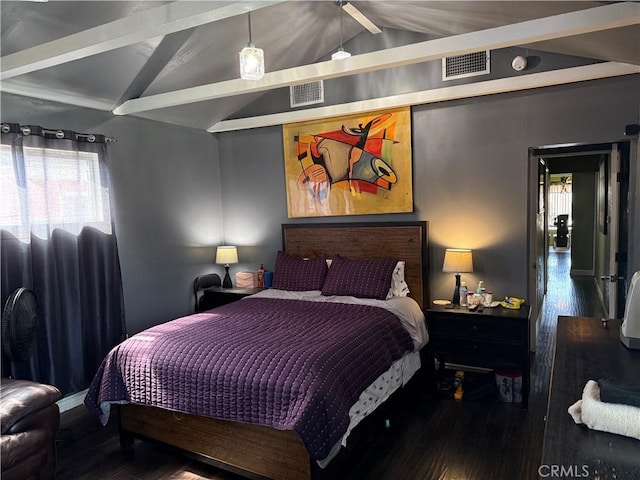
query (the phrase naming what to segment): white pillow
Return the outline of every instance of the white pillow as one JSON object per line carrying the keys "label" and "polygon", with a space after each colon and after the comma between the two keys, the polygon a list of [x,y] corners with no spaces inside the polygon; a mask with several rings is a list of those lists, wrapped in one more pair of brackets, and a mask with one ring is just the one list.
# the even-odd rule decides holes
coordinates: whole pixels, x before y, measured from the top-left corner
{"label": "white pillow", "polygon": [[[392,275],[391,284],[390,288],[385,299],[389,299],[395,297],[407,297],[410,292],[407,284],[404,278],[405,261],[398,261],[395,267]],[[326,259],[327,266],[330,267],[333,259]]]}
{"label": "white pillow", "polygon": [[391,286],[387,295],[387,299],[394,297],[406,297],[409,293],[409,289],[404,277],[405,261],[398,261],[395,267],[392,275]]}

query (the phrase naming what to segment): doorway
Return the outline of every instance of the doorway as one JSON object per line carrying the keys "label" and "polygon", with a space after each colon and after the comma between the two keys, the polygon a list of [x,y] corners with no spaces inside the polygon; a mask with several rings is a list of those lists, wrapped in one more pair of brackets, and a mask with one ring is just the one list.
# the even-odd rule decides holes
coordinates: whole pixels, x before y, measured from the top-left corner
{"label": "doorway", "polygon": [[[549,249],[549,253],[567,253],[571,251],[571,246],[573,218],[572,214],[573,198],[573,172],[561,172],[559,173],[550,173],[547,200],[545,211],[547,217]],[[546,163],[548,169],[553,169],[554,164],[553,160]]]}
{"label": "doorway", "polygon": [[[529,252],[532,269],[529,275],[529,290],[532,303],[531,340],[534,351],[535,335],[541,320],[540,316],[547,292],[549,278],[555,278],[554,288],[566,288],[566,292],[554,291],[554,298],[566,298],[570,303],[576,282],[589,282],[595,286],[599,303],[593,314],[602,310],[611,318],[620,318],[624,309],[625,284],[618,288],[618,281],[626,277],[627,217],[620,212],[627,212],[628,181],[630,141],[614,143],[543,147],[530,150],[530,183],[531,189],[529,221]],[[558,234],[559,225],[562,231]]]}

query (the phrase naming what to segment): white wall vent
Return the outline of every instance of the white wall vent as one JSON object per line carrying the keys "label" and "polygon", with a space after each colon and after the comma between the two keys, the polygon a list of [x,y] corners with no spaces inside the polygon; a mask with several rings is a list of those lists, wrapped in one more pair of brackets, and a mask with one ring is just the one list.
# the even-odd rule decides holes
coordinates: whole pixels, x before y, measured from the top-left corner
{"label": "white wall vent", "polygon": [[290,100],[291,108],[314,104],[323,103],[324,101],[323,80],[303,84],[293,85],[290,86]]}
{"label": "white wall vent", "polygon": [[442,58],[442,75],[443,81],[480,75],[486,74],[490,73],[490,51],[486,50],[467,54],[447,57]]}

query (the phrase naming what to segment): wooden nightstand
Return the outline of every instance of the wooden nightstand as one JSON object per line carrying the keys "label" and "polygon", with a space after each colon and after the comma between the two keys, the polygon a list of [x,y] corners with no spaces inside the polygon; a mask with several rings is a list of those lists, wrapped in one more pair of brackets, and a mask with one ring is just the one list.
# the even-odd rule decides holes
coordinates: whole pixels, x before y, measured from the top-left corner
{"label": "wooden nightstand", "polygon": [[233,288],[211,287],[213,288],[204,289],[199,304],[199,311],[203,311],[237,301],[245,297],[259,292],[263,290],[263,288]]}
{"label": "wooden nightstand", "polygon": [[530,388],[529,335],[529,324],[530,306],[522,305],[520,309],[513,310],[500,307],[486,308],[481,312],[473,312],[464,307],[449,309],[436,305],[426,311],[426,317],[431,348],[439,362],[440,369],[444,369],[445,361],[456,365],[456,369],[464,370],[464,366],[477,367],[492,369],[507,364],[516,364],[522,371],[522,408],[528,408],[528,399]]}

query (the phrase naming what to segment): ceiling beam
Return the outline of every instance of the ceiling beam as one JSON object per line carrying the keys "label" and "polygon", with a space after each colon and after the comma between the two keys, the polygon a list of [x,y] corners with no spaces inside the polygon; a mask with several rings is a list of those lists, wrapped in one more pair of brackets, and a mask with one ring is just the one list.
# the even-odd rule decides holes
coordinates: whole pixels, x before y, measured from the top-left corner
{"label": "ceiling beam", "polygon": [[162,71],[166,65],[179,51],[184,45],[193,33],[194,28],[168,34],[164,36],[162,40],[147,59],[144,65],[138,72],[136,76],[117,102],[113,102],[116,106],[129,99],[140,97],[147,89]]}
{"label": "ceiling beam", "polygon": [[640,23],[640,4],[623,2],[504,26],[357,55],[345,59],[327,61],[268,73],[259,81],[250,81],[237,79],[128,100],[113,110],[114,114],[123,115],[243,94],[259,92],[291,85],[358,74],[435,60],[448,56],[457,55],[483,50],[497,49],[555,39],[631,25]]}
{"label": "ceiling beam", "polygon": [[345,1],[340,3],[342,9],[347,13],[362,26],[372,34],[378,34],[383,31],[378,27],[367,17],[351,3]]}
{"label": "ceiling beam", "polygon": [[544,72],[441,88],[329,106],[237,119],[221,121],[209,127],[206,131],[214,133],[272,126],[295,122],[299,122],[399,107],[433,103],[544,87],[640,73],[640,67],[630,64],[608,62]]}
{"label": "ceiling beam", "polygon": [[287,0],[257,0],[230,4],[220,7],[217,2],[174,2],[120,19],[86,30],[5,56],[0,59],[1,65],[0,80],[4,80],[28,73],[131,45],[153,38],[188,29],[280,3]]}
{"label": "ceiling beam", "polygon": [[113,108],[113,101],[110,101],[92,96],[81,95],[70,92],[34,85],[24,84],[15,80],[0,82],[0,91],[7,93],[45,100],[70,105],[105,111],[110,112]]}

